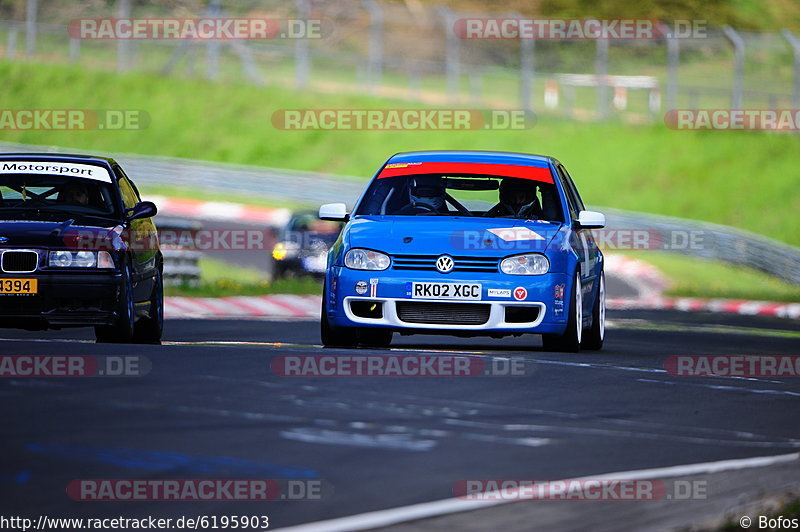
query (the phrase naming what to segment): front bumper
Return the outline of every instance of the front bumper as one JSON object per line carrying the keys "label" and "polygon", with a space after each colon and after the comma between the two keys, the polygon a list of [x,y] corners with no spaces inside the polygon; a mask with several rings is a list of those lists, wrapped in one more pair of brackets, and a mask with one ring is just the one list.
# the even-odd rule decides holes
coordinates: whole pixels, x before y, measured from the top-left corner
{"label": "front bumper", "polygon": [[0,295],[0,327],[38,329],[76,326],[111,325],[115,319],[122,278],[119,272],[94,272],[76,271],[52,273],[39,271],[29,274],[1,274],[0,278],[15,278],[38,279],[38,293],[31,295]]}
{"label": "front bumper", "polygon": [[[567,322],[563,301],[556,302],[554,289],[558,285],[567,285],[570,280],[565,274],[551,273],[539,276],[513,276],[500,273],[485,274],[459,273],[442,274],[428,271],[396,271],[388,270],[380,272],[358,271],[342,267],[333,267],[329,273],[327,292],[324,296],[331,325],[343,327],[377,327],[410,332],[458,334],[465,333],[496,335],[527,333],[562,334]],[[479,300],[448,300],[411,298],[409,286],[414,282],[457,283],[481,283],[481,296]],[[426,313],[412,310],[418,302],[425,311],[432,311],[437,317],[426,322]],[[469,318],[462,320],[444,318],[450,311],[464,313]],[[525,298],[517,299],[513,295],[518,288],[525,288]],[[359,295],[355,286],[360,283],[362,291],[365,282],[368,287],[367,292]],[[517,313],[513,320],[509,318],[510,312]],[[497,297],[497,292],[511,294]],[[480,321],[480,323],[463,323],[468,321]],[[376,311],[370,312],[374,303]],[[489,295],[490,288],[494,296]]]}

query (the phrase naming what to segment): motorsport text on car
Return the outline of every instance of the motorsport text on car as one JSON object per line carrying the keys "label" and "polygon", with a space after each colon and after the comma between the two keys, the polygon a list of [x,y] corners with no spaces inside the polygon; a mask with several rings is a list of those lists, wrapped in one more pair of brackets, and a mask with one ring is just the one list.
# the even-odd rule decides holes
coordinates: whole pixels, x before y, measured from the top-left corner
{"label": "motorsport text on car", "polygon": [[156,205],[142,200],[134,184],[113,159],[78,155],[18,153],[0,155],[0,326],[35,330],[94,325],[97,341],[106,342],[159,343],[163,328],[163,259],[152,217],[156,214]]}
{"label": "motorsport text on car", "polygon": [[343,203],[322,205],[319,218],[348,222],[330,251],[323,292],[321,334],[324,346],[389,345],[394,331],[403,334],[446,334],[463,336],[541,334],[546,349],[566,351],[602,348],[605,331],[605,288],[603,257],[590,230],[604,227],[604,215],[587,210],[563,164],[551,157],[514,153],[466,151],[430,151],[395,154],[378,170],[350,214]]}

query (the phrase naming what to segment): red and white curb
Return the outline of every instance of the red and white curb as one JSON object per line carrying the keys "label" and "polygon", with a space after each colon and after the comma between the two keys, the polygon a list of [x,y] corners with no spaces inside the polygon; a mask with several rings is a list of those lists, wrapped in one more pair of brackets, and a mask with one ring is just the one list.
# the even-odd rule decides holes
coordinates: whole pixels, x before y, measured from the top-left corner
{"label": "red and white curb", "polygon": [[660,297],[663,291],[669,286],[669,282],[657,267],[642,260],[614,254],[604,254],[604,269],[607,275],[619,277],[627,284],[631,286],[637,291],[639,299],[654,299]]}
{"label": "red and white curb", "polygon": [[[268,295],[266,296],[243,296],[216,298],[172,297],[165,298],[165,317],[171,319],[260,318],[265,319],[319,319],[320,313],[321,297],[316,295]],[[790,303],[721,299],[710,299],[671,297],[657,297],[649,299],[608,299],[607,304],[609,309],[621,310],[632,309],[654,309],[735,314],[753,316],[757,315],[796,319],[800,319],[800,303]]]}
{"label": "red and white curb", "polygon": [[638,297],[629,299],[609,299],[606,306],[610,309],[639,309],[672,310],[691,312],[704,312],[734,314],[753,316],[757,315],[796,319],[800,319],[800,303],[788,303],[764,301],[724,299],[712,299],[681,297],[666,297],[661,295],[669,285],[667,278],[653,265],[644,261],[620,255],[605,254],[605,269],[608,274],[618,276],[638,291]]}
{"label": "red and white curb", "polygon": [[321,297],[316,295],[289,295],[278,294],[262,296],[239,296],[216,298],[184,297],[165,297],[165,318],[173,319],[251,318],[288,319],[319,319],[320,315]]}
{"label": "red and white curb", "polygon": [[273,208],[254,206],[229,202],[216,202],[151,195],[146,198],[156,203],[159,213],[164,215],[195,219],[235,221],[240,222],[248,222],[260,225],[275,226],[285,225],[291,217],[291,210],[284,208]]}
{"label": "red and white curb", "polygon": [[657,297],[649,299],[609,299],[606,306],[610,309],[641,309],[674,310],[690,312],[704,312],[734,314],[752,316],[757,315],[796,319],[800,319],[800,303],[788,303],[761,301],[722,299],[709,299],[682,297]]}

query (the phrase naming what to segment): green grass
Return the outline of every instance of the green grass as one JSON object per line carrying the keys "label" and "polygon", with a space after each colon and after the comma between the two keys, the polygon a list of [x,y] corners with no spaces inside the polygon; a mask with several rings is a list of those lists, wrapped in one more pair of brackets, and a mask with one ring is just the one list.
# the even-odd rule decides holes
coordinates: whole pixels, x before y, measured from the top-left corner
{"label": "green grass", "polygon": [[283,279],[271,282],[264,279],[263,273],[257,270],[240,266],[234,266],[218,260],[207,257],[201,257],[199,264],[201,271],[201,279],[199,284],[195,286],[187,285],[174,285],[165,287],[165,296],[210,297],[241,296],[252,296],[274,294],[321,294],[322,287],[319,282],[309,278],[297,279]]}
{"label": "green grass", "polygon": [[664,294],[669,296],[742,299],[772,301],[800,302],[800,286],[793,285],[756,270],[717,262],[661,252],[624,252],[625,255],[637,258],[654,265],[671,281],[671,286]]}
{"label": "green grass", "polygon": [[398,151],[422,149],[486,149],[530,152],[554,155],[569,168],[587,203],[706,220],[745,228],[796,245],[800,244],[800,224],[792,223],[800,209],[800,174],[796,171],[800,160],[800,136],[745,132],[697,132],[668,130],[661,124],[634,127],[616,122],[590,123],[544,118],[530,131],[282,131],[271,124],[272,113],[277,109],[320,108],[411,108],[409,102],[335,94],[319,94],[279,88],[229,84],[137,74],[122,75],[54,65],[0,62],[0,76],[4,81],[4,108],[43,108],[144,109],[153,118],[147,129],[127,131],[0,131],[0,140],[35,144],[69,146],[84,151],[131,152],[280,167],[369,177],[385,158]]}

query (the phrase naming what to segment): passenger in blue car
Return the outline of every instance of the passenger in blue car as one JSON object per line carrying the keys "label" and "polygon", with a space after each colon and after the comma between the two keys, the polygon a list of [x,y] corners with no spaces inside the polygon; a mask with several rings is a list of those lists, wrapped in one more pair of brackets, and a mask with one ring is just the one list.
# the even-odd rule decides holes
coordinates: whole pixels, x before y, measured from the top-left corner
{"label": "passenger in blue car", "polygon": [[407,215],[431,213],[442,213],[446,214],[448,211],[445,203],[446,187],[445,180],[440,176],[418,176],[408,180],[408,186],[409,204],[400,209],[396,214],[403,215]]}
{"label": "passenger in blue car", "polygon": [[542,208],[536,195],[536,185],[532,182],[526,180],[510,178],[502,179],[499,189],[499,203],[490,209],[485,215],[487,217],[508,217],[524,219],[527,218],[542,218],[543,213]]}

